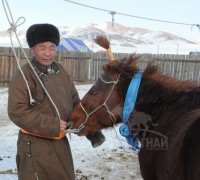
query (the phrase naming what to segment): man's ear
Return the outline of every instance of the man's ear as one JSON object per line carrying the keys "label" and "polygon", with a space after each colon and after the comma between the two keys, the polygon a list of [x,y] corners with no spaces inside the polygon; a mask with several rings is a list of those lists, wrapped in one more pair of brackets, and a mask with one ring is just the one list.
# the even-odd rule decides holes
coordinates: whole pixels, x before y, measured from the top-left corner
{"label": "man's ear", "polygon": [[34,47],[33,47],[31,48],[30,49],[31,55],[34,56]]}

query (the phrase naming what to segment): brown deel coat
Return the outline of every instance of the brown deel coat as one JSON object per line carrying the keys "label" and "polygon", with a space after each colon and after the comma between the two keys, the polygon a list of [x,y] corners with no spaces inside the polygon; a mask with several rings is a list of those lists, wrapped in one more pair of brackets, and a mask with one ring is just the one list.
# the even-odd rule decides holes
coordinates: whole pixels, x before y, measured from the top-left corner
{"label": "brown deel coat", "polygon": [[[73,162],[70,147],[66,136],[59,140],[47,139],[25,134],[20,131],[19,134],[17,146],[17,155],[16,159],[17,163],[18,173],[19,180],[73,180],[75,179]],[[22,69],[30,87],[33,98],[36,102],[35,106],[30,106],[29,99],[28,90],[24,80],[20,71],[18,70],[11,81],[9,89],[8,108],[8,114],[11,120],[18,126],[23,129],[32,133],[38,134],[43,136],[52,137],[58,136],[60,128],[59,125],[59,120],[54,107],[50,101],[28,63],[22,67]],[[36,69],[42,80],[44,85],[57,107],[61,117],[61,119],[67,121],[69,115],[72,111],[75,104],[79,101],[79,97],[72,80],[64,68],[58,63],[53,63],[56,73],[51,74],[47,74],[47,69],[39,64],[34,60],[31,62]]]}

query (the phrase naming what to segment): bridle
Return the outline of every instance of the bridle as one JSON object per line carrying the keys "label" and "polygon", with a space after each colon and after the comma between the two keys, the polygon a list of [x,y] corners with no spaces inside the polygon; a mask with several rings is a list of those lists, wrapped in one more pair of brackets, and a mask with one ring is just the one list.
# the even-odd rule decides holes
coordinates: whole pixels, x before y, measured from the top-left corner
{"label": "bridle", "polygon": [[103,104],[102,104],[92,111],[93,112],[88,113],[84,107],[83,106],[80,100],[80,106],[84,112],[86,116],[84,122],[76,129],[67,129],[68,134],[69,133],[73,133],[78,134],[81,132],[82,132],[86,125],[90,116],[97,111],[103,107],[105,107],[107,112],[110,117],[112,123],[115,124],[116,120],[116,118],[109,108],[108,108],[107,104],[106,104],[111,95],[112,92],[114,88],[118,83],[119,81],[120,75],[120,73],[115,81],[106,81],[101,77],[103,76],[99,76],[99,77],[102,81],[103,83],[108,84],[113,84],[111,89],[108,95]]}

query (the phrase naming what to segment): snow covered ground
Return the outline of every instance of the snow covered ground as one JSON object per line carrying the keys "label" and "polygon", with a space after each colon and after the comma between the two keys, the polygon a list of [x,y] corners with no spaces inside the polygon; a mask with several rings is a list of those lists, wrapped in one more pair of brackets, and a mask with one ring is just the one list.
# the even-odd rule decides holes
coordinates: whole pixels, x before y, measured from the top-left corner
{"label": "snow covered ground", "polygon": [[[142,179],[140,175],[137,152],[133,151],[133,149],[125,142],[123,137],[118,133],[118,126],[116,126],[115,129],[111,129],[103,130],[104,135],[106,136],[106,140],[103,145],[97,148],[93,148],[88,140],[84,137],[79,137],[73,134],[70,141],[74,162],[76,173],[76,180],[129,180],[140,180]],[[3,87],[0,91],[0,144],[0,180],[17,180],[15,158],[16,152],[16,148],[17,136],[19,128],[12,123],[9,119],[7,115],[7,107],[8,89]],[[91,85],[76,85],[81,99],[91,86]]]}

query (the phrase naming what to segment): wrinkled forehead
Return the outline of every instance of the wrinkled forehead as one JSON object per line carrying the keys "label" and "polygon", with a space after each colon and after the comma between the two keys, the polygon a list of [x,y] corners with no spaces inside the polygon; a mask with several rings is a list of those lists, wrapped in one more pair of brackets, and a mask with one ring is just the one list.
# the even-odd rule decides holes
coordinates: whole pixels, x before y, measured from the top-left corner
{"label": "wrinkled forehead", "polygon": [[56,48],[56,46],[53,42],[47,41],[49,42],[44,42],[36,44],[34,47],[39,48]]}

